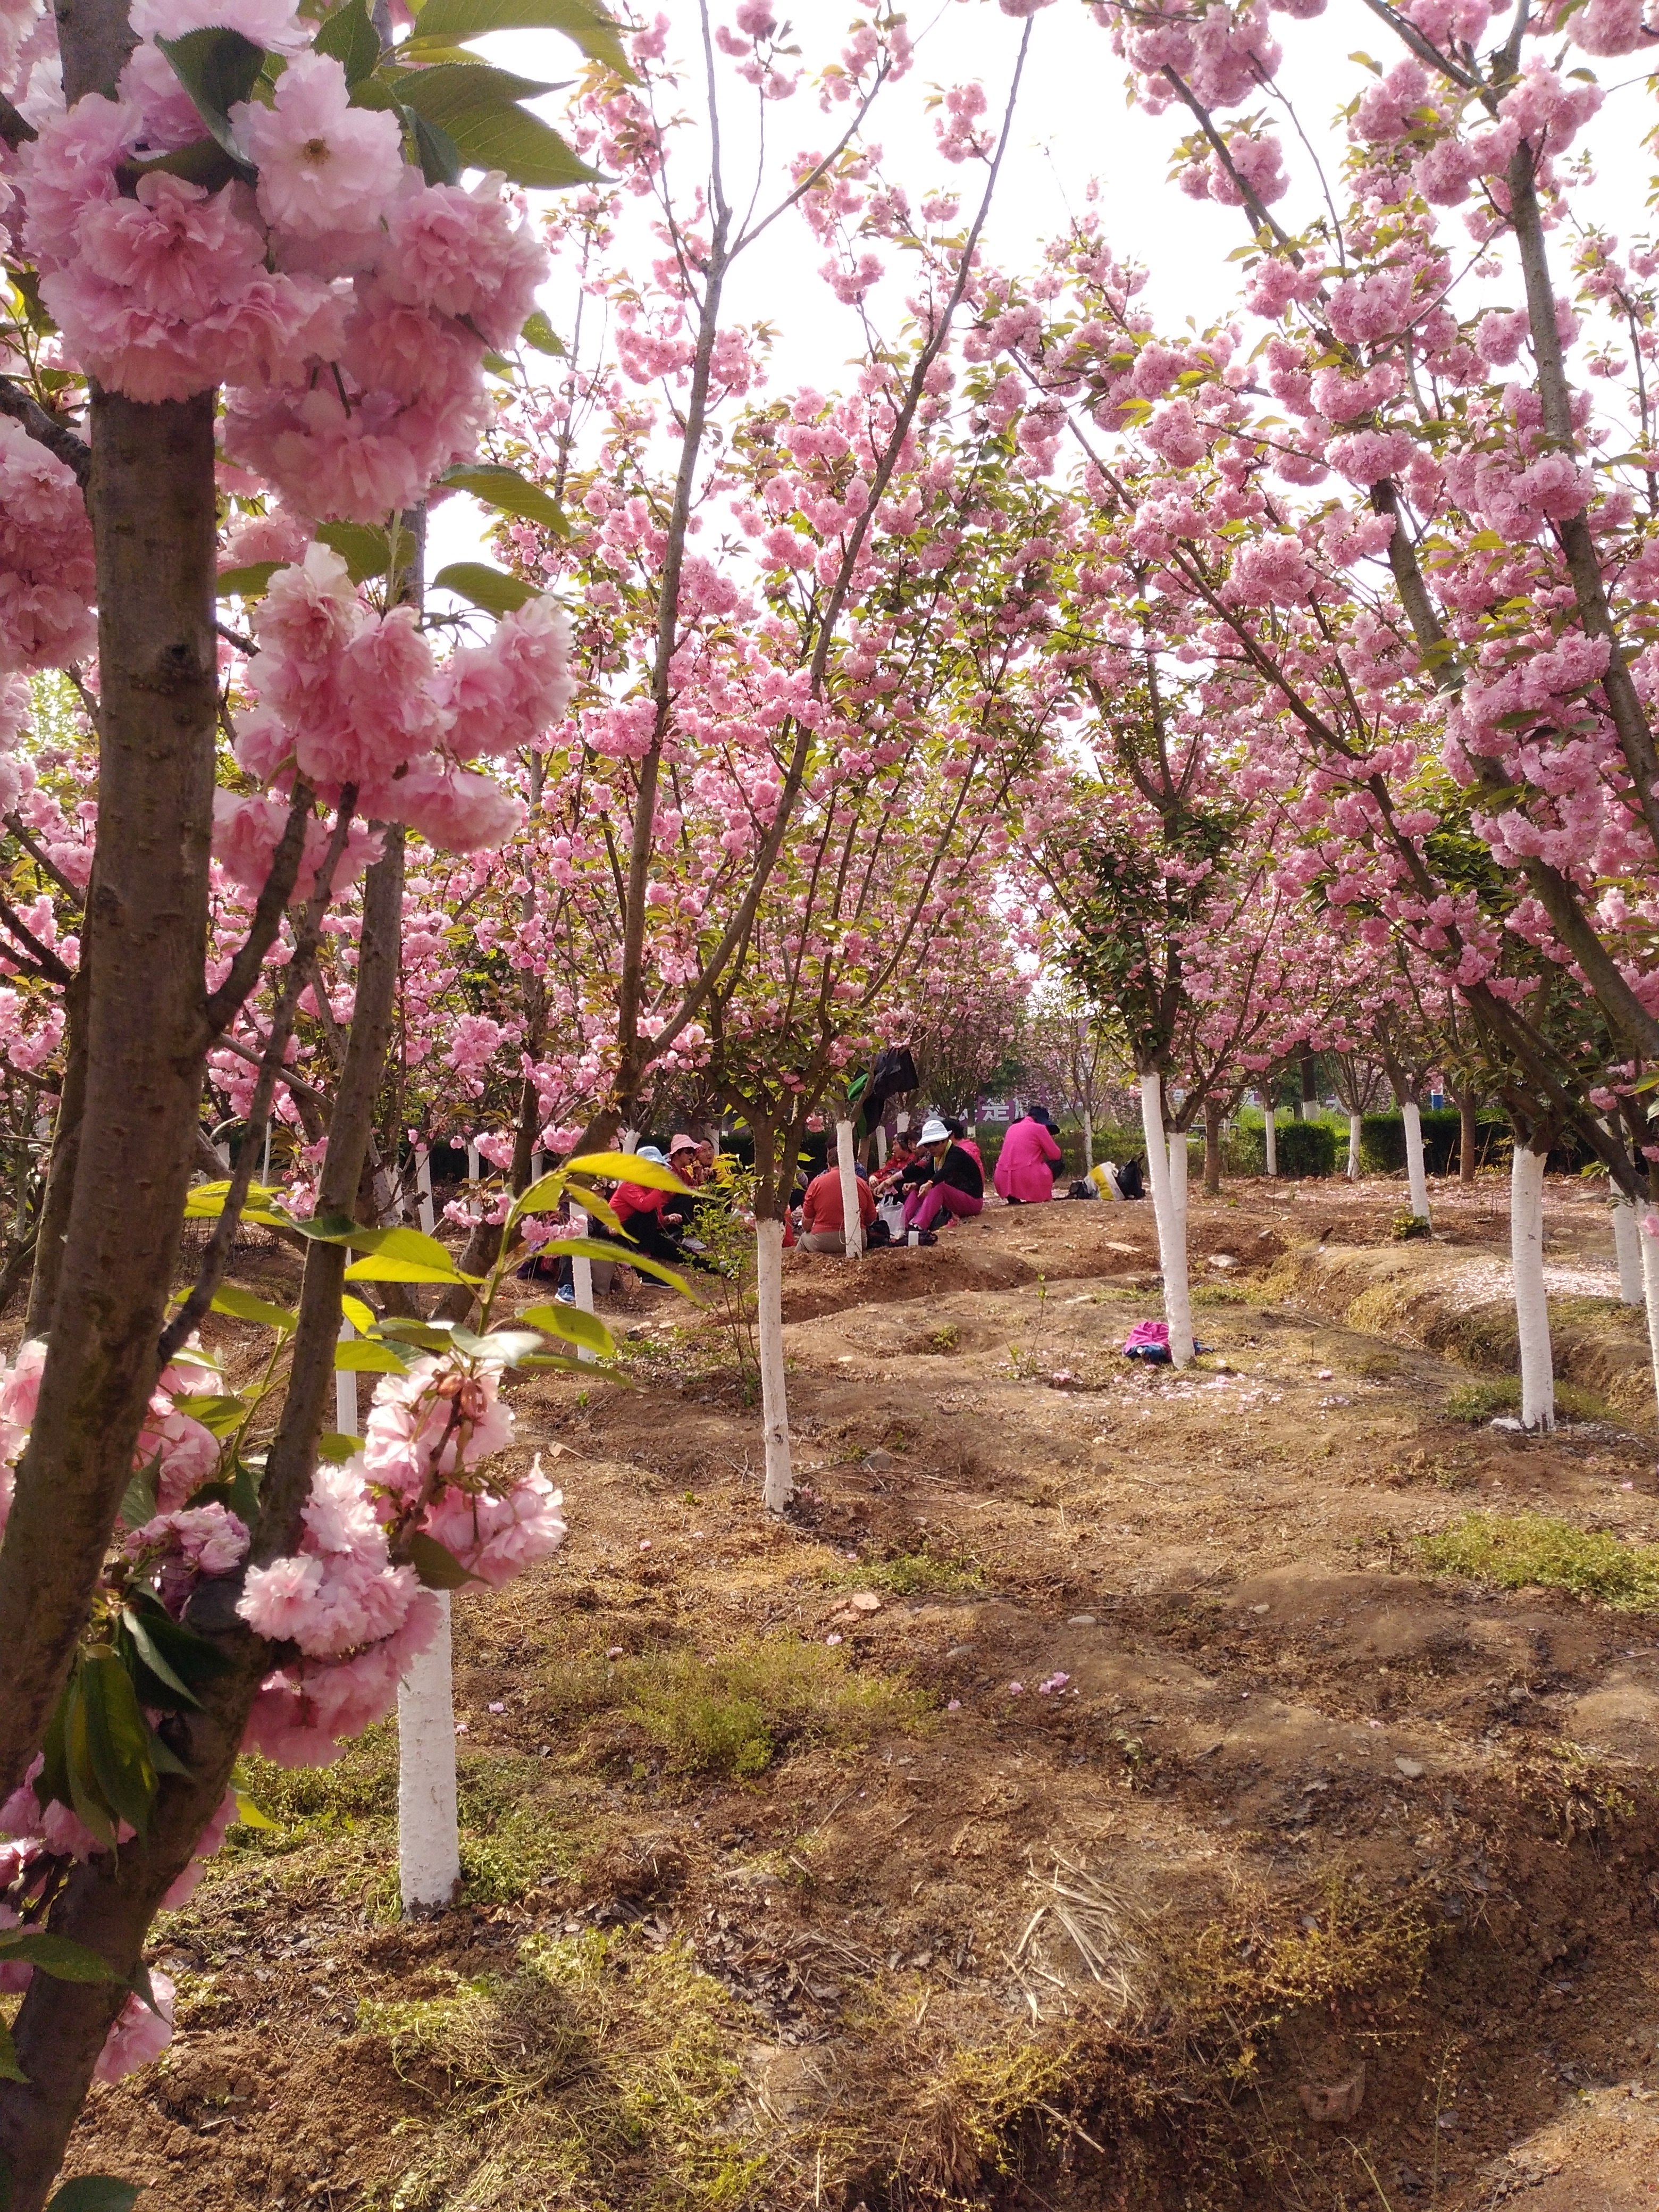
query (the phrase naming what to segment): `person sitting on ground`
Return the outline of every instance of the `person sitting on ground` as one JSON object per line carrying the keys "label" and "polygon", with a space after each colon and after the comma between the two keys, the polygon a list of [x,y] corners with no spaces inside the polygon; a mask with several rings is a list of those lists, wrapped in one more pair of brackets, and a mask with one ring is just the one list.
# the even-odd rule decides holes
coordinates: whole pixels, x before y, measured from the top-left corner
{"label": "person sitting on ground", "polygon": [[945,1213],[956,1218],[971,1218],[982,1212],[984,1182],[981,1167],[962,1144],[954,1140],[945,1123],[935,1116],[925,1123],[919,1138],[927,1178],[910,1192],[904,1206],[905,1230],[916,1231],[924,1244],[936,1241],[933,1224]]}
{"label": "person sitting on ground", "polygon": [[976,1140],[969,1134],[967,1121],[958,1117],[945,1117],[945,1125],[952,1140],[971,1157],[980,1169],[982,1182],[985,1171],[981,1152]]}
{"label": "person sitting on ground", "polygon": [[[675,1265],[683,1258],[680,1244],[689,1217],[690,1201],[678,1194],[625,1182],[618,1186],[610,1201],[622,1225],[623,1243],[664,1264]],[[637,1156],[661,1165],[672,1165],[683,1176],[688,1156],[684,1151],[677,1159],[668,1161],[655,1146],[641,1146]],[[675,1140],[695,1153],[695,1148],[687,1139]]]}
{"label": "person sitting on ground", "polygon": [[1009,1127],[998,1158],[994,1177],[995,1189],[1010,1205],[1046,1201],[1053,1198],[1054,1169],[1063,1158],[1048,1125],[1046,1109],[1036,1105]]}
{"label": "person sitting on ground", "polygon": [[[845,1254],[845,1233],[838,1148],[833,1145],[828,1150],[826,1168],[809,1182],[802,1200],[799,1249],[809,1252]],[[867,1182],[860,1178],[856,1183],[860,1216],[866,1243],[877,1214],[876,1201]]]}
{"label": "person sitting on ground", "polygon": [[885,1163],[873,1174],[872,1183],[878,1198],[885,1197],[899,1191],[904,1181],[906,1170],[912,1167],[919,1157],[917,1150],[907,1133],[896,1135]]}

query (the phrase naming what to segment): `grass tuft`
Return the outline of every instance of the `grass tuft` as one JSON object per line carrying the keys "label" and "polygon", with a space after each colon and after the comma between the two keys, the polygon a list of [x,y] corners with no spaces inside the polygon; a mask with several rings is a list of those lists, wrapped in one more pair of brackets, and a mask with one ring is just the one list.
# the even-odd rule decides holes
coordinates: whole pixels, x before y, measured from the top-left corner
{"label": "grass tuft", "polygon": [[929,1553],[899,1553],[888,1559],[864,1563],[854,1570],[829,1571],[823,1578],[827,1587],[836,1589],[874,1589],[898,1597],[958,1595],[978,1591],[986,1587],[985,1571],[976,1560],[959,1554],[943,1558]]}
{"label": "grass tuft", "polygon": [[[1477,1379],[1458,1386],[1449,1394],[1443,1411],[1447,1419],[1478,1426],[1499,1413],[1518,1412],[1522,1402],[1522,1387],[1518,1376]],[[1605,1422],[1616,1418],[1596,1395],[1571,1383],[1558,1381],[1553,1388],[1557,1413],[1572,1420]]]}
{"label": "grass tuft", "polygon": [[433,2118],[417,2130],[411,2161],[391,2189],[372,2200],[373,2212],[521,2212],[526,2206],[607,2205],[634,2200],[640,2179],[649,2176],[650,2203],[681,2212],[739,2212],[758,2195],[766,2160],[738,2136],[729,2115],[741,2074],[730,2053],[746,2022],[738,2008],[678,1941],[655,1951],[633,1929],[526,1940],[510,1974],[462,1981],[434,1998],[360,2005],[359,2033],[385,2040],[398,2071],[428,2092]]}
{"label": "grass tuft", "polygon": [[933,1704],[928,1694],[898,1679],[854,1671],[843,1651],[785,1638],[759,1639],[708,1659],[685,1649],[653,1655],[618,1667],[623,1712],[664,1755],[666,1771],[683,1778],[719,1776],[744,1780],[759,1775],[786,1749],[807,1742],[860,1745],[882,1726],[915,1727]]}
{"label": "grass tuft", "polygon": [[1632,1545],[1608,1534],[1585,1532],[1560,1519],[1532,1512],[1508,1516],[1471,1512],[1442,1531],[1416,1539],[1418,1552],[1432,1571],[1458,1574],[1506,1589],[1537,1586],[1564,1589],[1622,1610],[1644,1611],[1659,1607],[1659,1547]]}

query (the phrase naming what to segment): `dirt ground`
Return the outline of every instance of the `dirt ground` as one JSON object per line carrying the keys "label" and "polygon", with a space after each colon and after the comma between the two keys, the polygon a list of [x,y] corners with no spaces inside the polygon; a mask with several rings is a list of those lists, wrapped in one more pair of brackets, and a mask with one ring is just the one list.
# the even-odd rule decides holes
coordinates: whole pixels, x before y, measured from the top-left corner
{"label": "dirt ground", "polygon": [[[249,1773],[275,1831],[236,1830],[192,1905],[159,1929],[156,1954],[179,1984],[179,2035],[163,2063],[92,2099],[71,2166],[143,2177],[168,2212],[529,2212],[544,2207],[912,2206],[969,2200],[1037,2208],[1365,2208],[1598,2212],[1659,2204],[1659,1615],[1540,1585],[1509,1589],[1431,1571],[1417,1541],[1480,1513],[1539,1512],[1644,1547],[1659,1533],[1651,1393],[1641,1402],[1642,1316],[1617,1306],[1607,1209],[1571,1184],[1551,1188],[1547,1260],[1578,1417],[1543,1441],[1489,1425],[1506,1352],[1504,1186],[1435,1186],[1436,1241],[1393,1244],[1400,1185],[1238,1184],[1191,1207],[1201,1363],[1184,1377],[1122,1359],[1127,1328],[1158,1310],[1150,1206],[998,1208],[923,1250],[788,1262],[786,1329],[800,1500],[782,1522],[760,1510],[758,1430],[720,1334],[666,1292],[614,1307],[635,1388],[532,1376],[513,1382],[521,1443],[563,1480],[571,1535],[563,1553],[512,1590],[457,1601],[457,1674],[466,1893],[446,1918],[406,1928],[395,1917],[395,1741],[385,1729],[322,1774]],[[252,1255],[241,1279],[268,1288],[287,1262]]]}

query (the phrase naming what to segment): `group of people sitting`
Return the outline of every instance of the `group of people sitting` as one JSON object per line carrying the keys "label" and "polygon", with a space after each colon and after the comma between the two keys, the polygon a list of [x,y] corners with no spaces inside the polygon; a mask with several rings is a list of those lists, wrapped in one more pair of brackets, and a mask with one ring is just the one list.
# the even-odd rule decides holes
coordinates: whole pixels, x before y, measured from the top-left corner
{"label": "group of people sitting", "polygon": [[[940,1221],[978,1217],[986,1203],[986,1171],[979,1146],[959,1120],[933,1115],[914,1133],[900,1131],[885,1161],[873,1173],[855,1158],[854,1186],[866,1249],[907,1242],[933,1245]],[[590,1236],[617,1246],[619,1261],[635,1252],[669,1266],[698,1263],[703,1247],[696,1232],[699,1206],[720,1201],[714,1193],[692,1197],[711,1180],[717,1155],[713,1142],[676,1133],[665,1152],[652,1145],[641,1146],[637,1157],[672,1169],[687,1191],[675,1192],[624,1181],[609,1199],[621,1233],[591,1221]],[[1054,1171],[1062,1160],[1054,1125],[1043,1106],[1035,1106],[1009,1127],[992,1179],[997,1194],[1010,1205],[1039,1202],[1053,1196]],[[840,1153],[832,1142],[824,1167],[799,1189],[785,1236],[805,1251],[839,1255],[846,1250]],[[573,1297],[570,1261],[528,1261],[522,1274],[557,1274],[559,1297]]]}
{"label": "group of people sitting", "polygon": [[[884,1164],[872,1176],[855,1162],[856,1190],[866,1248],[902,1240],[933,1244],[940,1218],[969,1218],[982,1213],[987,1184],[982,1155],[963,1121],[936,1115],[926,1120],[913,1142],[902,1132]],[[1054,1170],[1063,1159],[1053,1122],[1043,1106],[1036,1106],[1010,1126],[992,1180],[998,1195],[1011,1205],[1039,1202],[1053,1196]],[[801,1201],[799,1243],[803,1249],[836,1254],[846,1249],[839,1153],[832,1145],[825,1169],[808,1183]],[[884,1218],[896,1204],[899,1219]]]}

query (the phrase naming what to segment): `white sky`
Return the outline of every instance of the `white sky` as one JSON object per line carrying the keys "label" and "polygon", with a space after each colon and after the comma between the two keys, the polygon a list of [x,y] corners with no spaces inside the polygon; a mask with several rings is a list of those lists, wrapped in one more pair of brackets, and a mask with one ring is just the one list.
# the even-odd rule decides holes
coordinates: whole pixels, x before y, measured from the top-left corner
{"label": "white sky", "polygon": [[[1150,272],[1146,298],[1160,325],[1206,325],[1228,309],[1241,277],[1228,257],[1249,238],[1241,211],[1189,199],[1167,177],[1174,146],[1185,133],[1185,110],[1153,117],[1126,105],[1123,66],[1075,0],[1062,0],[1033,18],[1030,53],[988,236],[988,258],[1002,266],[1030,269],[1098,177],[1105,229],[1121,258],[1140,262]],[[934,185],[961,191],[967,212],[982,173],[974,163],[952,167],[939,156],[925,103],[934,88],[977,78],[985,85],[991,114],[1000,114],[1022,29],[988,0],[924,0],[908,12],[918,58],[910,76],[884,93],[868,128],[890,174],[904,181],[915,202]],[[833,389],[859,340],[815,272],[823,257],[798,218],[786,217],[738,270],[728,293],[731,321],[766,318],[779,327],[769,385],[785,391],[803,381]],[[1343,146],[1335,112],[1371,78],[1348,57],[1363,51],[1390,68],[1403,52],[1361,0],[1334,0],[1315,22],[1273,19],[1285,58],[1279,79],[1309,138],[1334,178]],[[1649,227],[1644,208],[1651,167],[1638,143],[1653,121],[1652,98],[1627,61],[1593,64],[1610,97],[1589,133],[1601,173],[1582,204],[1624,240]],[[768,115],[775,177],[781,153],[830,144],[844,109],[824,117],[806,88]],[[514,33],[479,43],[493,59],[542,81],[569,76],[573,49],[554,34]],[[434,517],[431,563],[478,556],[484,518],[469,501],[446,500]],[[1293,228],[1314,210],[1318,187],[1313,163],[1286,122],[1281,132],[1292,190],[1275,211]],[[794,14],[809,59],[829,58],[840,36],[820,40],[819,24],[845,25],[842,0],[799,0]],[[655,0],[671,21],[669,54],[691,57],[698,33],[696,0]],[[905,256],[889,255],[896,274],[872,295],[878,317],[893,327],[902,309]],[[724,117],[728,144],[740,149],[751,130],[752,93],[727,75],[725,82],[744,98]],[[698,141],[679,133],[674,157],[683,193],[689,198]],[[556,329],[568,335],[569,301],[556,274],[544,297]],[[641,202],[628,211],[639,228],[631,258],[641,268],[653,253]],[[701,68],[684,80],[685,106],[700,105]],[[552,94],[538,105],[556,125],[562,96]],[[715,21],[730,20],[732,0],[716,0]],[[748,174],[733,157],[734,179]]]}

